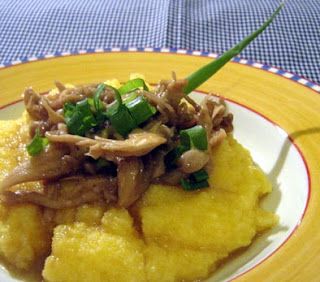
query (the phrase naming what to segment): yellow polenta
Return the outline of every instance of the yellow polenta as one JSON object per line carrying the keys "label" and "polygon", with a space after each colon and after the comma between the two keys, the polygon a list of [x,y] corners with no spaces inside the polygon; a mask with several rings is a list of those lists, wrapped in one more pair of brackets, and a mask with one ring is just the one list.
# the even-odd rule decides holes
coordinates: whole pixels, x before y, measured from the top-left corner
{"label": "yellow polenta", "polygon": [[[254,165],[249,154],[231,135],[224,142],[214,150],[210,180],[210,188],[194,192],[187,192],[174,186],[152,185],[134,208],[135,220],[126,210],[95,204],[57,211],[39,208],[33,205],[23,205],[7,207],[0,205],[0,256],[17,268],[26,270],[32,268],[39,259],[47,256],[42,274],[45,280],[54,282],[75,281],[167,281],[194,280],[207,277],[219,261],[238,248],[248,246],[257,233],[276,224],[277,219],[274,214],[262,210],[259,206],[259,200],[262,195],[271,192],[271,185],[261,170]],[[23,159],[27,157],[22,144],[28,141],[23,119],[16,121],[0,121],[0,180]],[[47,224],[47,217],[51,218],[51,224]],[[41,184],[27,184],[36,186]]]}

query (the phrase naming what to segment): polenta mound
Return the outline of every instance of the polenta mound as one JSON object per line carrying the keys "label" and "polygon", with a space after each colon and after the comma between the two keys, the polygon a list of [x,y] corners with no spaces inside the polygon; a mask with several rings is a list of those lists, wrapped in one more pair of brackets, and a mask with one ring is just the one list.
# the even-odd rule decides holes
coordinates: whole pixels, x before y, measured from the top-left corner
{"label": "polenta mound", "polygon": [[[261,170],[253,164],[250,154],[230,134],[221,144],[214,149],[209,188],[191,192],[185,191],[177,187],[158,185],[152,185],[130,211],[112,206],[93,204],[56,211],[30,204],[0,206],[0,254],[2,259],[19,270],[29,273],[41,260],[43,264],[42,276],[44,280],[52,282],[77,281],[178,281],[185,280],[189,281],[207,278],[213,272],[219,261],[227,257],[230,253],[251,243],[256,234],[275,225],[278,218],[273,214],[259,208],[259,199],[272,190],[271,184]],[[20,162],[27,157],[24,147],[28,139],[28,134],[24,126],[26,120],[20,119],[15,121],[0,121],[0,171],[1,179]],[[35,189],[39,189],[40,183],[30,183]]]}

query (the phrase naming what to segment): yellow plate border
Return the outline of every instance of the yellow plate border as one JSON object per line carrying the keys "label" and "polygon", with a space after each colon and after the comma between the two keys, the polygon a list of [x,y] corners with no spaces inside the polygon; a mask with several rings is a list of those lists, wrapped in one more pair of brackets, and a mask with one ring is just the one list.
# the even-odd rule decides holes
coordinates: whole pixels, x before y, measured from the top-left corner
{"label": "yellow plate border", "polygon": [[[303,221],[279,248],[256,266],[236,278],[237,281],[309,281],[316,280],[318,271],[317,265],[320,260],[320,232],[318,232],[320,225],[317,220],[320,209],[319,189],[320,177],[318,162],[320,164],[320,113],[315,109],[320,109],[320,86],[297,75],[280,69],[240,58],[235,58],[232,63],[228,65],[216,75],[213,79],[201,86],[201,90],[207,92],[213,88],[229,100],[245,107],[284,129],[303,157],[309,176],[309,205],[303,216]],[[168,64],[172,65],[181,72],[186,74],[212,59],[217,57],[216,54],[204,52],[162,48],[109,48],[105,49],[83,50],[75,52],[58,53],[18,60],[6,65],[0,65],[0,83],[4,85],[0,98],[0,108],[12,103],[12,98],[17,102],[17,91],[21,90],[19,86],[27,86],[29,82],[35,81],[33,74],[38,74],[42,81],[46,76],[46,67],[54,67],[56,72],[61,68],[61,74],[65,74],[67,80],[70,63],[83,64],[90,69],[91,64],[100,64],[99,70],[103,69],[104,63],[99,62],[98,57],[102,60],[106,58],[111,59],[113,63],[128,58],[128,62],[121,66],[128,66],[127,74],[135,70],[148,75],[149,71],[143,71],[140,66],[150,69],[150,60],[158,65],[153,71],[164,76],[168,76]],[[36,84],[37,90],[44,91],[50,88],[45,81]],[[264,88],[267,88],[263,96],[256,97],[251,94],[263,92]],[[74,75],[79,75],[80,79],[86,77],[79,69]],[[170,59],[164,60],[164,54],[171,54]],[[294,110],[300,103],[300,113]],[[113,77],[117,76],[117,67],[115,67]],[[53,75],[49,72],[48,83]],[[38,62],[38,64],[25,64],[28,62]],[[148,81],[155,82],[154,77]],[[182,62],[184,68],[180,67]]]}

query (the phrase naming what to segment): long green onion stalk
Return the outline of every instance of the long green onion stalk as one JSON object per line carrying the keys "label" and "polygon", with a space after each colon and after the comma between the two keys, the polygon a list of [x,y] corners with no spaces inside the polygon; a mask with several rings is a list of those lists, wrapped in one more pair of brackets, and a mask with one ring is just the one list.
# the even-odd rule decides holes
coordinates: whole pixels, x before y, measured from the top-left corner
{"label": "long green onion stalk", "polygon": [[283,1],[276,10],[266,22],[258,29],[250,35],[248,36],[239,43],[232,48],[221,55],[220,57],[204,66],[187,77],[188,83],[184,89],[184,94],[188,94],[194,90],[206,81],[212,76],[234,57],[240,54],[245,47],[246,47],[267,28],[278,14],[284,5]]}

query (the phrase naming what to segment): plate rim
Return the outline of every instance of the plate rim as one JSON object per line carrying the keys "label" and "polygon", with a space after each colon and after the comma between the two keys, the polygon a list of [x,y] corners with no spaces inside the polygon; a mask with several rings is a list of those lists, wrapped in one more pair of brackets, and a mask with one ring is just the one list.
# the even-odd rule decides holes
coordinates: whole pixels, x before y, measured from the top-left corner
{"label": "plate rim", "polygon": [[[18,65],[40,61],[53,59],[61,57],[76,56],[89,54],[114,53],[157,53],[183,55],[205,57],[216,59],[220,54],[213,52],[179,48],[167,47],[106,47],[104,48],[92,48],[76,49],[68,51],[57,51],[49,53],[41,53],[37,55],[25,57],[0,64],[0,70],[12,67]],[[320,84],[296,73],[282,69],[282,68],[264,63],[257,60],[249,59],[239,56],[235,56],[230,62],[247,66],[262,70],[267,72],[284,78],[304,86],[320,95]]]}

